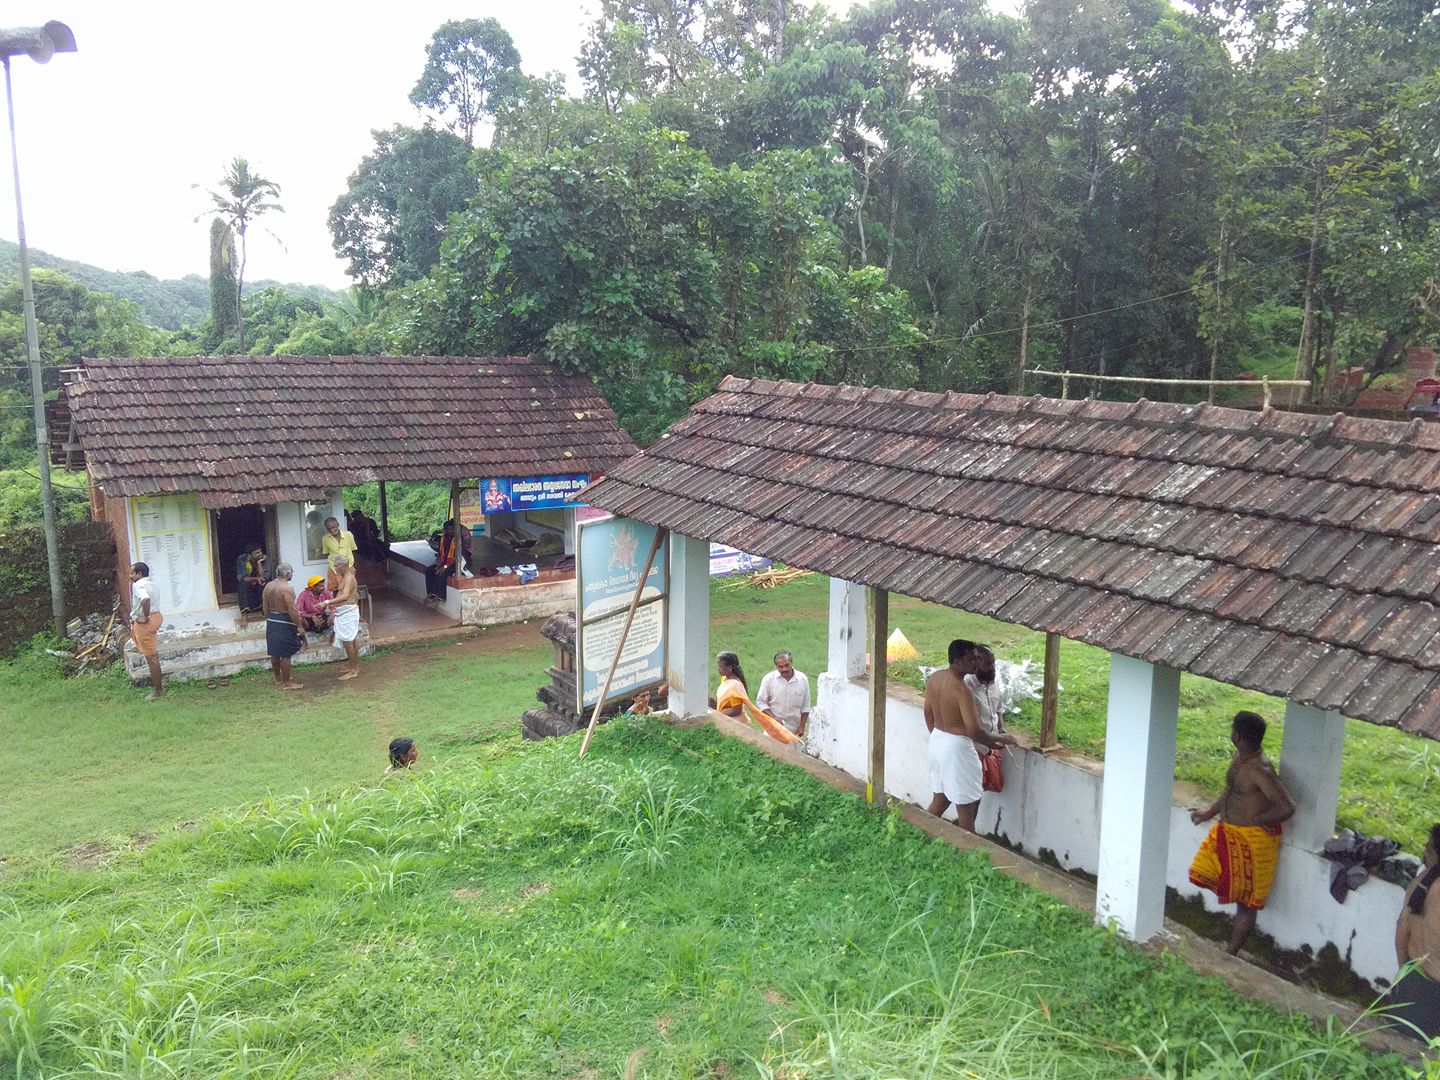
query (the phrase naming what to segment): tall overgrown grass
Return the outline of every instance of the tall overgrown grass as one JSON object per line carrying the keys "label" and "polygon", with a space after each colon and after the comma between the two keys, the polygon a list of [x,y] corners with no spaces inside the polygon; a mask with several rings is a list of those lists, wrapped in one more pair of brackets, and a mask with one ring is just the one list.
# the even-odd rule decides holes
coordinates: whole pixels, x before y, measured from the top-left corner
{"label": "tall overgrown grass", "polygon": [[573,742],[554,742],[487,764],[454,760],[429,773],[393,776],[384,786],[267,800],[99,868],[80,872],[57,861],[9,879],[0,918],[0,1077],[622,1076],[723,1076],[819,1078],[1266,1078],[1403,1076],[1399,1063],[1364,1052],[1347,1033],[1318,1034],[1305,1022],[1248,1004],[1174,961],[1150,959],[1061,905],[994,872],[982,857],[960,853],[711,731],[680,731],[646,719],[608,724],[583,762]]}

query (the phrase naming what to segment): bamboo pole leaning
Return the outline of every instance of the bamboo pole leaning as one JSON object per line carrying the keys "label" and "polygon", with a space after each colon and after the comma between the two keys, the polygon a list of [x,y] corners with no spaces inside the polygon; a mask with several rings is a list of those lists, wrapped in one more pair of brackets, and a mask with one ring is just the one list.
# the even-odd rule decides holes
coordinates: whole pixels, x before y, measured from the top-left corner
{"label": "bamboo pole leaning", "polygon": [[[656,556],[667,534],[666,530],[657,527],[654,539],[646,559],[616,645],[615,652],[602,685],[582,742],[579,756],[584,758],[606,701],[610,686],[617,668],[636,613],[640,605],[641,597]],[[577,656],[577,679],[583,679],[584,657]]]}

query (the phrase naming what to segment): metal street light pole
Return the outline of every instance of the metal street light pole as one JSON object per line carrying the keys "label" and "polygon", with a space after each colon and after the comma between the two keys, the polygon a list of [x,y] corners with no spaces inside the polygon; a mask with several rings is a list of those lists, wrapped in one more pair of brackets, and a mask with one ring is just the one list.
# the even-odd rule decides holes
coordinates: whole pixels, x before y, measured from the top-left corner
{"label": "metal street light pole", "polygon": [[65,24],[52,21],[41,27],[0,31],[0,55],[3,59],[14,177],[24,321],[43,510],[44,528],[55,634],[57,638],[65,636],[66,616],[60,568],[58,532],[50,473],[48,424],[45,416],[43,382],[31,271],[23,217],[10,62],[12,55],[24,54],[43,64],[57,51],[74,52],[76,47],[73,34]]}

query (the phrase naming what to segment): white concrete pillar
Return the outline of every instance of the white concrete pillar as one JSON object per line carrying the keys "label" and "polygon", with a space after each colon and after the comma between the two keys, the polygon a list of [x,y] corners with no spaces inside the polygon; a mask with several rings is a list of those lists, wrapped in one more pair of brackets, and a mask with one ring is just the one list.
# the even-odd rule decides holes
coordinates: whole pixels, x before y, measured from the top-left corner
{"label": "white concrete pillar", "polygon": [[668,707],[676,716],[693,716],[707,711],[711,683],[719,680],[712,677],[709,638],[710,581],[709,576],[710,541],[687,537],[672,533],[670,539],[670,593],[668,617],[667,680],[669,687]]}
{"label": "white concrete pillar", "polygon": [[866,592],[863,586],[831,577],[829,599],[828,650],[827,674],[848,679],[864,676],[866,668],[866,639],[867,619]]}
{"label": "white concrete pillar", "polygon": [[1345,720],[1341,714],[1290,701],[1286,705],[1284,730],[1279,763],[1281,780],[1296,805],[1296,814],[1283,827],[1287,843],[1316,852],[1334,835],[1345,728]]}
{"label": "white concrete pillar", "polygon": [[1114,920],[1123,933],[1137,941],[1146,941],[1163,928],[1167,860],[1178,720],[1179,671],[1114,654],[1111,658],[1097,882],[1096,920],[1102,924]]}

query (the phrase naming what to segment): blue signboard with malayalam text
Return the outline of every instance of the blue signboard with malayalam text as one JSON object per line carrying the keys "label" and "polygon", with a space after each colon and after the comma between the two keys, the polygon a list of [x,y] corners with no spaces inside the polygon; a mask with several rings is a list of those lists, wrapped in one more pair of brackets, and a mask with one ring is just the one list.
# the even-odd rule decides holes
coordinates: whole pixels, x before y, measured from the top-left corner
{"label": "blue signboard with malayalam text", "polygon": [[481,510],[486,514],[558,508],[576,506],[569,500],[589,483],[589,474],[560,475],[520,478],[501,478],[483,479],[478,482],[478,493]]}

